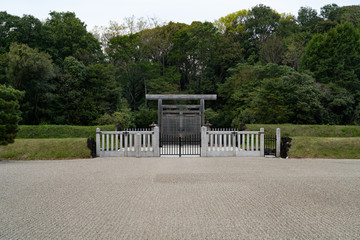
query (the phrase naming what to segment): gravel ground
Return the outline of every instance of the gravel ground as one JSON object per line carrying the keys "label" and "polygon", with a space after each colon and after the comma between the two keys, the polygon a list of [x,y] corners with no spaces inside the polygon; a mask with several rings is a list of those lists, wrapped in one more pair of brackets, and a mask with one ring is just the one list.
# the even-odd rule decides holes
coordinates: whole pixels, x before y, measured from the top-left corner
{"label": "gravel ground", "polygon": [[295,159],[255,158],[99,158],[95,159],[53,161],[0,161],[0,239],[360,239],[360,160]]}

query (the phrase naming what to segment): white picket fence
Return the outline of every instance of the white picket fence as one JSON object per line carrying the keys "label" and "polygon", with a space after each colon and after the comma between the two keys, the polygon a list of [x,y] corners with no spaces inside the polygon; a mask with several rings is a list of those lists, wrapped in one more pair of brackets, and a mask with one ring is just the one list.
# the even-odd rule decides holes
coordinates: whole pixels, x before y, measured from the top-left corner
{"label": "white picket fence", "polygon": [[145,131],[131,130],[133,131],[101,131],[97,127],[96,134],[96,152],[98,157],[155,157],[159,156],[159,128],[155,126],[153,130]]}
{"label": "white picket fence", "polygon": [[208,131],[206,127],[202,127],[201,152],[201,156],[219,157],[238,156],[264,156],[264,129],[262,128],[258,131],[228,131],[214,130],[216,131],[209,130]]}
{"label": "white picket fence", "polygon": [[[96,131],[96,153],[98,157],[160,157],[160,148],[159,127],[155,126],[152,130],[135,130],[137,129],[126,131],[102,131],[98,128]],[[264,156],[265,148],[264,129],[262,128],[258,131],[242,131],[217,129],[213,130],[209,130],[204,125],[201,129],[201,156],[205,157],[254,156],[260,157]],[[276,156],[280,157],[280,129],[277,129],[276,146]],[[177,149],[179,147],[173,146]]]}

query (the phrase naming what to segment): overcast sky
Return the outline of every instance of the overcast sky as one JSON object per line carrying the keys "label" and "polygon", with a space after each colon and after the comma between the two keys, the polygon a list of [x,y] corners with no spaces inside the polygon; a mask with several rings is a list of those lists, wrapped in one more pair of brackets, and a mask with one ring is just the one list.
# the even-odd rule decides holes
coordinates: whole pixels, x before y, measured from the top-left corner
{"label": "overcast sky", "polygon": [[334,3],[340,6],[355,5],[359,4],[359,0],[340,0],[336,1],[320,0],[264,0],[260,1],[238,0],[173,0],[1,0],[1,7],[0,11],[6,11],[10,14],[20,16],[24,14],[32,15],[41,20],[48,18],[49,11],[66,11],[75,12],[76,16],[82,20],[87,26],[88,30],[92,30],[95,25],[100,26],[108,26],[110,20],[121,23],[125,17],[135,16],[137,18],[150,18],[154,17],[166,22],[170,21],[190,24],[193,21],[208,21],[212,22],[221,17],[233,12],[244,9],[250,9],[258,4],[263,4],[270,7],[280,13],[290,13],[296,16],[300,6],[307,6],[316,9],[319,13],[321,7],[327,4]]}

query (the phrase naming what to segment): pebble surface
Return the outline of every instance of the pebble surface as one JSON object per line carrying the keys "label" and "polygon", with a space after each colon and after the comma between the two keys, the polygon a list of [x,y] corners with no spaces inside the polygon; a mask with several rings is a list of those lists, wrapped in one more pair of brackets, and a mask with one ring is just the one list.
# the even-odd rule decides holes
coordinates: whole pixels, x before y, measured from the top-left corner
{"label": "pebble surface", "polygon": [[0,239],[360,239],[360,160],[297,159],[256,158],[177,158],[106,158],[54,161],[0,161]]}

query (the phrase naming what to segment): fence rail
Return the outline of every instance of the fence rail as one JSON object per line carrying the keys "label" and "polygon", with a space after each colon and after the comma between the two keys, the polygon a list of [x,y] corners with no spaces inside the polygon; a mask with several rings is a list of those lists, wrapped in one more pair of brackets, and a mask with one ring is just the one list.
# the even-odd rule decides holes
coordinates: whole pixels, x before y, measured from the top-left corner
{"label": "fence rail", "polygon": [[102,131],[98,128],[96,131],[96,154],[100,157],[158,157],[161,155],[194,155],[199,154],[202,156],[218,157],[235,156],[264,156],[268,154],[266,149],[275,149],[270,153],[278,157],[280,156],[280,129],[276,129],[276,137],[269,140],[265,141],[264,129],[262,128],[258,131],[239,131],[232,129],[221,129],[209,130],[204,125],[201,129],[201,139],[198,137],[191,137],[185,136],[181,138],[172,137],[171,139],[163,137],[160,142],[159,127],[155,126],[153,130],[147,129],[140,130],[136,129],[128,131]]}
{"label": "fence rail", "polygon": [[226,156],[264,156],[264,130],[260,128],[260,131],[235,131],[231,130],[225,131],[217,129],[215,130],[207,130],[206,127],[202,127],[202,152],[201,156],[225,157]]}
{"label": "fence rail", "polygon": [[159,130],[156,126],[153,131],[147,129],[144,131],[135,130],[125,131],[102,131],[98,128],[96,132],[96,148],[97,156],[102,157],[122,157],[126,156],[131,157],[146,157],[159,156]]}

